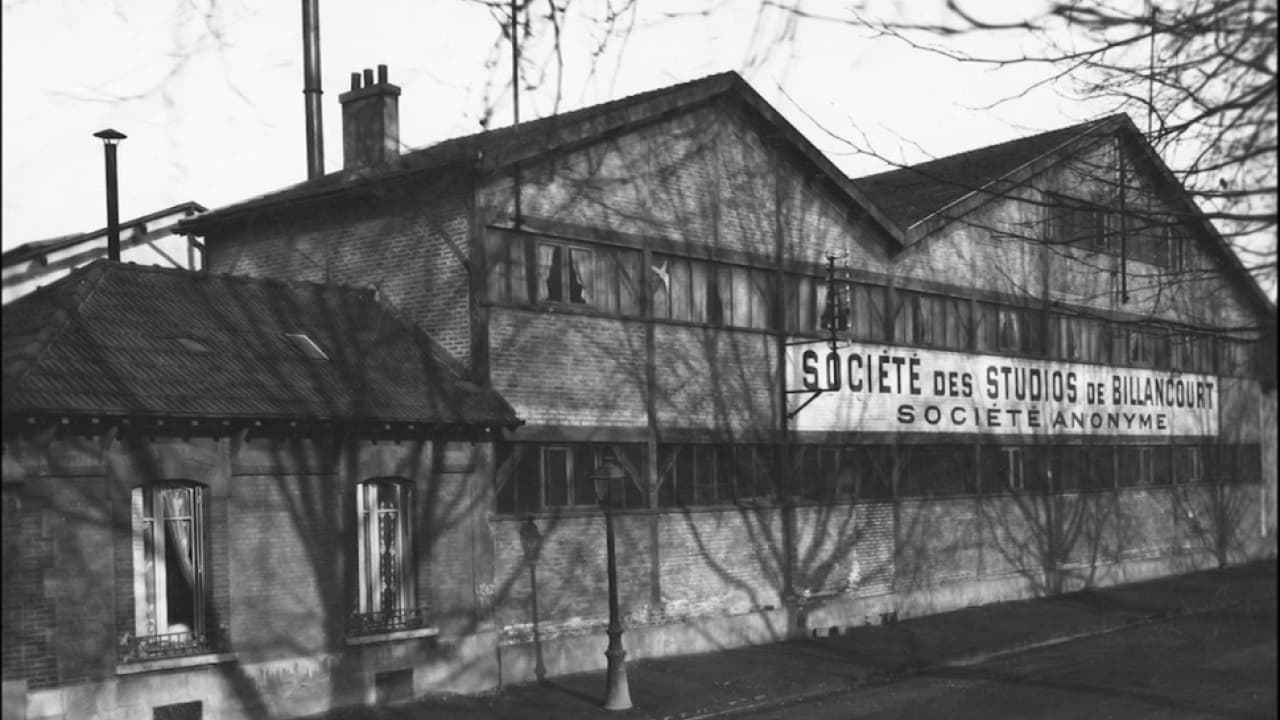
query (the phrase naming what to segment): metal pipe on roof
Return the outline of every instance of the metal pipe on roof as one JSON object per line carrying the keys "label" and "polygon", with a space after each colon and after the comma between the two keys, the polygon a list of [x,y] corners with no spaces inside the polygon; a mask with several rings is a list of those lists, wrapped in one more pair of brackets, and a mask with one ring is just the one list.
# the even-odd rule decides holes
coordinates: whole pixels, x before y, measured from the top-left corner
{"label": "metal pipe on roof", "polygon": [[321,96],[321,74],[319,32],[318,0],[302,0],[302,21],[304,57],[304,100],[306,115],[306,134],[307,176],[309,180],[324,176],[324,161]]}
{"label": "metal pipe on roof", "polygon": [[112,261],[120,261],[120,240],[118,211],[117,144],[128,136],[109,128],[93,134],[104,142],[107,219],[108,259]]}

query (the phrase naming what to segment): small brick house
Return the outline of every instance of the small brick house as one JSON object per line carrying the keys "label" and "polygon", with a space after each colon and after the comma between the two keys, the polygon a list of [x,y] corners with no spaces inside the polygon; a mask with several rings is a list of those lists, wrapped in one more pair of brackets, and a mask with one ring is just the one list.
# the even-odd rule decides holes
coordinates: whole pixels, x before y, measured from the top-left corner
{"label": "small brick house", "polygon": [[[383,307],[371,292],[330,286],[228,277],[99,261],[4,307],[4,648],[5,718],[282,717],[421,693],[425,687],[473,690],[492,685],[490,608],[475,579],[492,573],[493,552],[482,531],[495,430],[519,423],[507,402],[468,381],[445,349]],[[455,667],[463,661],[475,664],[464,677]]]}
{"label": "small brick house", "polygon": [[[279,638],[262,641],[253,688],[319,705],[516,682],[604,666],[606,608],[604,523],[589,476],[605,459],[616,459],[631,478],[616,518],[619,591],[630,658],[694,652],[842,629],[878,620],[1180,572],[1274,554],[1276,479],[1274,358],[1259,353],[1274,340],[1275,308],[1126,116],[1113,116],[873,176],[849,179],[735,73],[717,75],[584,109],[400,152],[397,88],[383,71],[355,76],[343,102],[344,169],[189,219],[178,230],[202,238],[210,272],[362,288],[453,357],[469,391],[501,394],[515,413],[487,423],[493,439],[466,482],[473,560],[445,585],[474,604],[475,628],[460,619],[448,654],[420,636],[378,641],[376,669]],[[315,581],[274,560],[254,582],[275,584],[277,573],[308,597]],[[323,556],[361,567],[357,544]],[[294,627],[331,639],[337,635],[300,617]],[[326,693],[354,681],[359,693]]]}

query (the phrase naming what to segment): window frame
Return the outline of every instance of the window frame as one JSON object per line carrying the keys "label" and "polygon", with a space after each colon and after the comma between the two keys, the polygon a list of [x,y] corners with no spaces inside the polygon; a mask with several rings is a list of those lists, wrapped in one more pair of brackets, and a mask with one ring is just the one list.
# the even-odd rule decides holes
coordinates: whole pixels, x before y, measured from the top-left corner
{"label": "window frame", "polygon": [[[354,637],[421,628],[428,625],[427,608],[419,601],[417,581],[414,485],[409,479],[398,477],[375,477],[357,483],[354,488],[355,579],[348,635]],[[394,567],[384,567],[387,553],[383,546],[387,523],[393,524],[390,535],[395,541]],[[387,592],[388,571],[392,571],[396,587]],[[386,496],[394,500],[389,507],[382,504]]]}
{"label": "window frame", "polygon": [[[133,622],[121,641],[121,660],[126,663],[204,654],[222,651],[226,645],[226,635],[210,622],[211,599],[207,572],[209,545],[209,490],[206,484],[183,480],[166,481],[136,486],[129,491]],[[187,586],[190,594],[188,623],[174,623],[171,589],[176,590],[169,576],[174,571],[189,576]],[[187,523],[186,539],[189,567],[183,568],[182,555],[176,555],[170,560],[170,548],[182,545],[182,533],[172,529],[174,520]],[[173,492],[187,493],[188,500],[185,514],[173,516],[165,500]],[[162,553],[165,561],[157,561]]]}

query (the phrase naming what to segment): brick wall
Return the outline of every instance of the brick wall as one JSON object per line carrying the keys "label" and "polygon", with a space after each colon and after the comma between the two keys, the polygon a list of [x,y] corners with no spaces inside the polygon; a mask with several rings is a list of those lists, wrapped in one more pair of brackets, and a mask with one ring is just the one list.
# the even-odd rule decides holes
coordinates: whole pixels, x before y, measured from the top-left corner
{"label": "brick wall", "polygon": [[323,652],[341,644],[345,617],[342,611],[341,546],[347,513],[342,512],[341,497],[323,477],[303,477],[235,476],[229,511],[232,615],[231,630],[233,645],[245,661],[258,661]]}
{"label": "brick wall", "polygon": [[911,590],[954,581],[974,579],[982,570],[981,542],[983,514],[979,505],[980,499],[967,499],[928,501],[903,501],[898,504],[895,579],[895,590]]}
{"label": "brick wall", "polygon": [[[54,601],[45,594],[45,579],[54,567],[54,539],[45,527],[45,520],[50,513],[45,502],[27,490],[23,483],[11,483],[7,471],[3,493],[3,595],[3,679],[8,680],[26,679],[31,688],[48,687],[57,681],[57,661],[49,645],[48,631],[55,623]],[[6,466],[11,455],[6,447]]]}
{"label": "brick wall", "polygon": [[891,592],[895,571],[895,509],[893,503],[862,503],[835,502],[825,505],[802,505],[794,509],[793,583],[796,593],[802,597],[828,595],[871,596]]}
{"label": "brick wall", "polygon": [[207,265],[209,271],[297,281],[330,282],[364,288],[376,287],[381,301],[409,321],[420,325],[461,362],[469,363],[471,348],[471,308],[469,292],[470,187],[451,175],[423,181],[408,179],[405,186],[375,189],[361,199],[332,202],[283,215],[262,217],[251,223],[223,229],[208,238]]}
{"label": "brick wall", "polygon": [[666,428],[707,428],[738,434],[774,427],[776,421],[776,406],[780,393],[776,383],[776,340],[768,334],[660,325],[655,328],[655,409],[658,426]]}
{"label": "brick wall", "polygon": [[520,417],[530,424],[636,426],[645,425],[645,348],[643,326],[638,322],[566,313],[537,313],[493,308],[490,313],[491,373],[493,387],[511,403]]}
{"label": "brick wall", "polygon": [[[620,607],[629,625],[667,622],[685,617],[744,613],[768,607],[780,607],[786,546],[778,509],[711,509],[686,512],[620,514],[615,521]],[[538,620],[545,637],[599,628],[606,622],[608,609],[604,518],[597,514],[538,518],[537,523],[544,541],[536,563]],[[519,539],[521,520],[494,520],[496,551],[496,620],[508,638],[526,638],[531,631],[533,599],[530,593],[530,573]]]}

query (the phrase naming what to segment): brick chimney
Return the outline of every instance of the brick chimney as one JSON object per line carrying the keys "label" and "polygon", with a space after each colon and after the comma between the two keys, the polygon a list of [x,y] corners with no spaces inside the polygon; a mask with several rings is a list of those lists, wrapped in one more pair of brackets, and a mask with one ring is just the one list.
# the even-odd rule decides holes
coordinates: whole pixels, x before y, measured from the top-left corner
{"label": "brick chimney", "polygon": [[377,65],[377,83],[371,69],[364,69],[362,78],[361,73],[351,73],[351,89],[340,95],[339,100],[342,107],[343,133],[344,169],[378,166],[389,162],[399,155],[398,108],[399,87],[387,81],[387,65]]}

